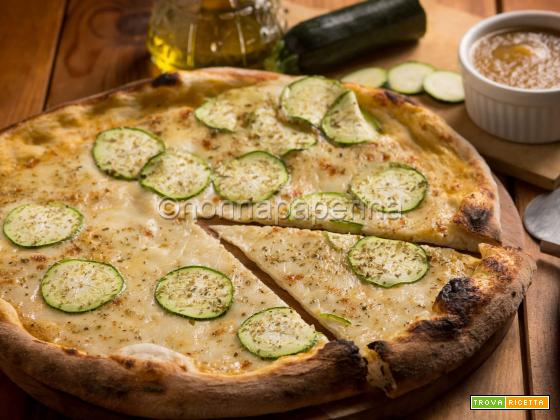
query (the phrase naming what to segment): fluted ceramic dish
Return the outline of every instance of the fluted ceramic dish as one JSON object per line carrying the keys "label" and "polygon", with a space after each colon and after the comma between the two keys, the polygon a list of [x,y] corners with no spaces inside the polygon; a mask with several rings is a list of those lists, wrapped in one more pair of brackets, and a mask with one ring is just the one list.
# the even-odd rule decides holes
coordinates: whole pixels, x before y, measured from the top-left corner
{"label": "fluted ceramic dish", "polygon": [[484,76],[476,69],[472,62],[472,46],[477,40],[486,35],[504,29],[527,27],[560,30],[560,13],[541,11],[526,10],[501,14],[483,20],[473,27],[463,36],[459,48],[459,58],[462,70],[467,112],[475,124],[491,134],[512,141],[522,143],[548,143],[560,141],[560,88],[544,89],[526,89],[513,87],[495,82]]}

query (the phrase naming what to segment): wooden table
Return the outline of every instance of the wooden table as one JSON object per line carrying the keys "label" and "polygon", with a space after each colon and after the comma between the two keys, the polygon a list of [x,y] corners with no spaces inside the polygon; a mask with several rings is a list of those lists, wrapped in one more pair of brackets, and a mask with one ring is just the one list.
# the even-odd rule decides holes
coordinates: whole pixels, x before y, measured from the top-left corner
{"label": "wooden table", "polygon": [[[0,61],[3,69],[0,73],[0,128],[66,101],[96,93],[149,75],[153,72],[145,47],[145,35],[151,0],[2,0],[2,12],[0,16]],[[540,254],[536,244],[527,236],[527,249],[538,261],[538,273],[512,327],[503,342],[483,366],[444,396],[417,414],[418,418],[551,418],[560,416],[560,344],[559,335],[560,259]],[[549,394],[552,411],[469,411],[469,396],[475,394]],[[55,419],[60,415],[37,403],[0,373],[0,412],[3,418],[18,419]],[[560,9],[560,0],[438,0],[442,3],[483,16],[516,9]],[[502,177],[521,214],[532,198],[543,191],[512,178]],[[294,0],[308,6],[333,8],[354,2],[350,0]]]}

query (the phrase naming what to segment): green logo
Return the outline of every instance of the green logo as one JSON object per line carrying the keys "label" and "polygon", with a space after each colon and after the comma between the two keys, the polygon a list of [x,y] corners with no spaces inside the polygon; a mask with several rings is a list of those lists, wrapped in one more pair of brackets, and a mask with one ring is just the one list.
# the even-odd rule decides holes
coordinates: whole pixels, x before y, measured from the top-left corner
{"label": "green logo", "polygon": [[471,396],[471,400],[470,409],[505,409],[506,407],[506,396]]}

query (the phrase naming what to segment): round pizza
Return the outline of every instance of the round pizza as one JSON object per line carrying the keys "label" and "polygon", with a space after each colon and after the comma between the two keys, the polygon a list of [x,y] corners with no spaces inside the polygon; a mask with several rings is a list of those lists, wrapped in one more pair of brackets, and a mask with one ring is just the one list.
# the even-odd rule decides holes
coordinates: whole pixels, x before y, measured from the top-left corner
{"label": "round pizza", "polygon": [[[430,383],[468,361],[518,309],[536,266],[521,250],[501,246],[500,207],[496,183],[481,156],[437,116],[403,95],[315,76],[297,77],[247,70],[220,68],[168,74],[58,108],[9,128],[0,135],[0,219],[3,229],[0,245],[0,368],[24,389],[31,378],[40,386],[119,413],[165,419],[233,417],[282,412],[362,394],[364,398],[376,398],[370,391],[380,389],[393,398]],[[237,248],[270,277],[261,279],[223,246]],[[290,295],[290,305],[280,297]]]}

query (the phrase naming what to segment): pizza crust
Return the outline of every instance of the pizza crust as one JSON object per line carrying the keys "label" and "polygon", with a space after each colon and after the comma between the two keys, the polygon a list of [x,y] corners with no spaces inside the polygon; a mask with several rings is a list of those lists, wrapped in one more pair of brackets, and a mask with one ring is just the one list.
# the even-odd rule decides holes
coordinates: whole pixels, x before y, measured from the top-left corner
{"label": "pizza crust", "polygon": [[138,416],[171,419],[196,418],[213,418],[227,416],[250,416],[274,412],[282,412],[346,397],[362,392],[365,387],[366,365],[356,346],[350,342],[342,340],[331,341],[311,354],[307,353],[283,358],[266,368],[246,374],[233,376],[205,374],[193,371],[191,366],[161,357],[141,355],[137,357],[124,354],[116,354],[109,356],[91,356],[75,349],[62,347],[36,339],[24,330],[14,308],[0,299],[0,366],[11,371],[18,370],[48,386],[113,411]]}
{"label": "pizza crust", "polygon": [[413,324],[403,333],[389,340],[378,340],[369,344],[367,356],[370,379],[381,385],[389,397],[397,397],[431,382],[465,362],[514,314],[524,297],[536,268],[534,261],[527,254],[512,248],[502,248],[481,243],[482,261],[471,277],[458,278],[450,280],[439,293],[433,307],[440,314],[428,320],[420,320]]}

